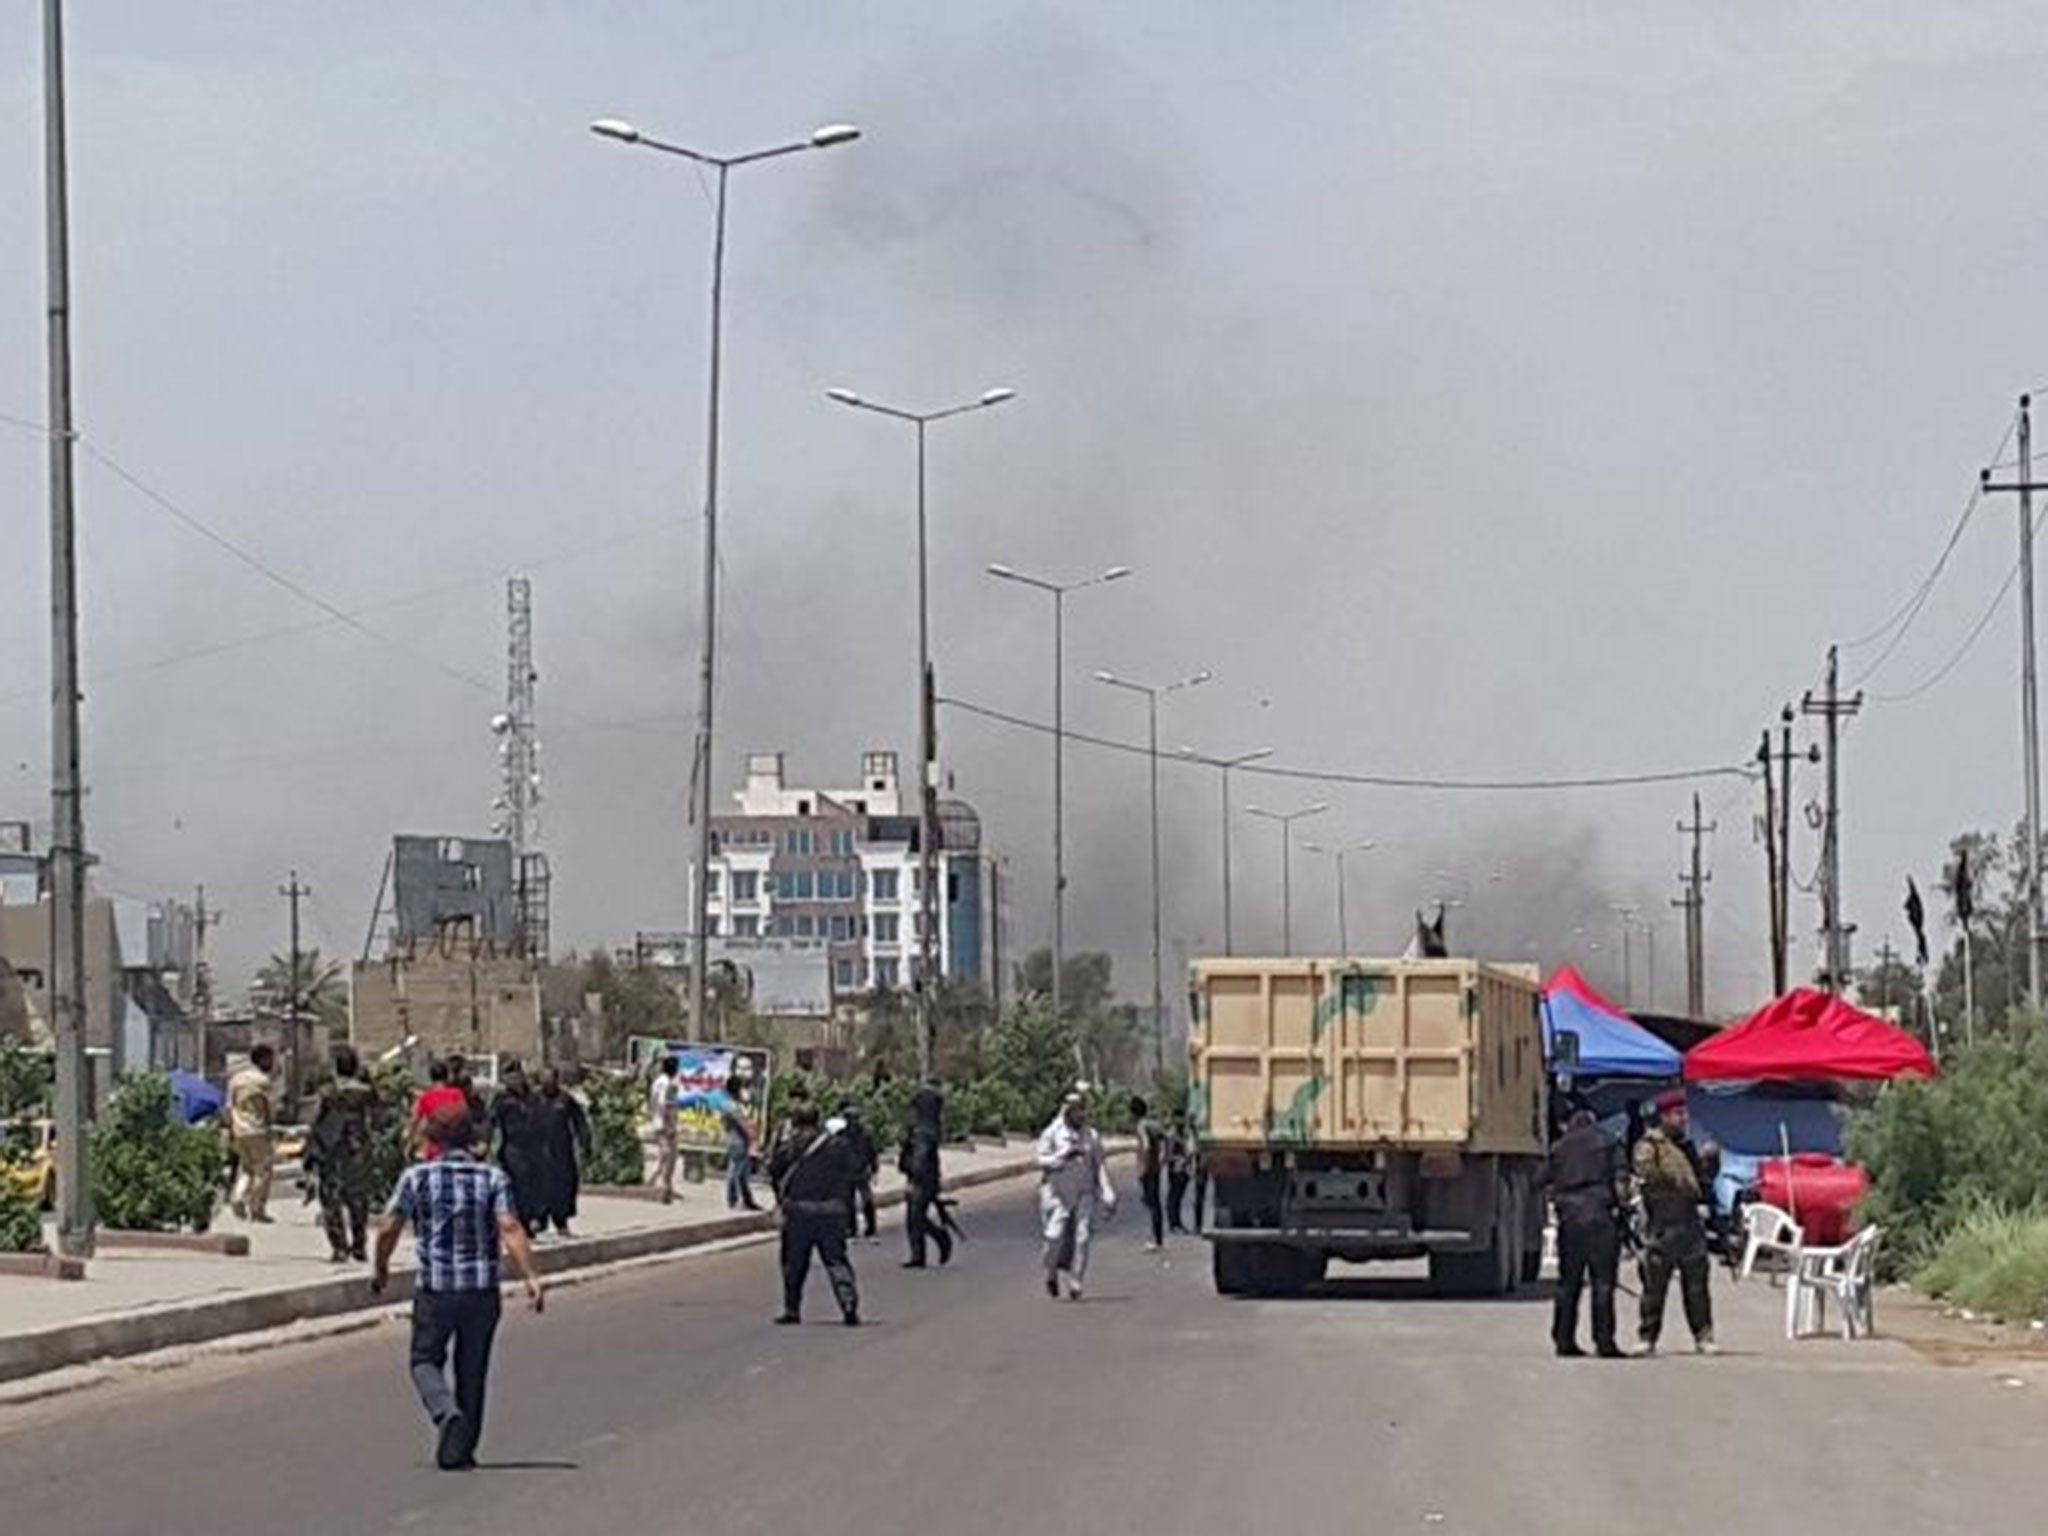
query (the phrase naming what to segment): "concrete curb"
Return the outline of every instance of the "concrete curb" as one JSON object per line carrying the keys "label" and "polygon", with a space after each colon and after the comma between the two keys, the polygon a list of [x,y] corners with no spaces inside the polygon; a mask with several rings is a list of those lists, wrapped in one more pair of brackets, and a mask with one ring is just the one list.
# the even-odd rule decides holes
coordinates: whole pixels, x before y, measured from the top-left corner
{"label": "concrete curb", "polygon": [[[411,1300],[412,1273],[396,1271],[383,1294],[371,1292],[368,1276],[357,1274],[87,1321],[0,1338],[0,1384],[98,1362],[189,1346],[314,1320],[383,1309]],[[773,1212],[747,1212],[683,1226],[652,1228],[574,1240],[536,1250],[537,1268],[547,1277],[674,1254],[739,1240],[772,1236],[777,1229]],[[993,1168],[978,1169],[944,1179],[946,1190],[968,1189],[1034,1174],[1036,1161],[1022,1157]],[[905,1202],[901,1188],[878,1194],[877,1206],[894,1207]]]}
{"label": "concrete curb", "polygon": [[102,1228],[96,1233],[95,1242],[100,1247],[135,1250],[146,1249],[212,1253],[229,1257],[247,1257],[252,1249],[247,1234],[212,1231],[201,1233],[178,1231],[158,1231]]}

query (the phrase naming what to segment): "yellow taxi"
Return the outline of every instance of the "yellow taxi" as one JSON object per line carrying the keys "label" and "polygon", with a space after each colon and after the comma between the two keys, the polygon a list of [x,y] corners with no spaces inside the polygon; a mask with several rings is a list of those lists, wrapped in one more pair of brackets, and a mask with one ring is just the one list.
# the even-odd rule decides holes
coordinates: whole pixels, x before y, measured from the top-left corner
{"label": "yellow taxi", "polygon": [[46,1117],[0,1123],[0,1177],[7,1178],[23,1196],[45,1209],[52,1207],[55,1199],[54,1122]]}

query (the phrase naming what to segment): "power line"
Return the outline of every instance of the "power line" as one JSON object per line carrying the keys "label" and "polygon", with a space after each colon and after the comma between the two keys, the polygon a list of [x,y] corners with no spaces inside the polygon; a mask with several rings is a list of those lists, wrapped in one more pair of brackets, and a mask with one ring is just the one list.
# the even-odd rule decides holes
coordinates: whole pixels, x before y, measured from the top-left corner
{"label": "power line", "polygon": [[[1725,765],[1695,769],[1620,775],[1495,780],[1407,777],[1352,771],[1305,769],[1262,764],[1232,764],[1234,772],[1288,780],[1410,790],[1507,792],[1613,788],[1666,784],[1722,777],[1751,778],[1752,770],[1746,766]],[[1067,730],[1062,733],[1067,739],[1086,745],[1142,757],[1220,768],[1225,765],[1219,760],[1195,754],[1155,753],[1146,745]],[[1047,735],[1055,734],[1052,725],[956,698],[941,697],[935,702],[983,719]]]}
{"label": "power line", "polygon": [[[1970,523],[1981,501],[1981,483],[1975,484],[1934,564],[1907,601],[1880,626],[1864,635],[1838,643],[1842,650],[1858,650],[1890,634],[1890,638],[1878,655],[1852,680],[1851,687],[1860,686],[1879,670],[1896,650],[1917,619]],[[2000,441],[1989,457],[1993,462],[2002,459],[2017,427],[2017,412],[2009,419]]]}
{"label": "power line", "polygon": [[[1912,688],[1896,694],[1871,693],[1872,702],[1891,704],[1910,702],[1922,696],[1944,681],[1960,664],[1981,637],[2003,604],[2019,574],[2019,564],[2015,560],[1988,605],[1968,632],[1961,643],[1935,671]],[[2048,508],[2034,519],[2037,533],[2048,519]]]}

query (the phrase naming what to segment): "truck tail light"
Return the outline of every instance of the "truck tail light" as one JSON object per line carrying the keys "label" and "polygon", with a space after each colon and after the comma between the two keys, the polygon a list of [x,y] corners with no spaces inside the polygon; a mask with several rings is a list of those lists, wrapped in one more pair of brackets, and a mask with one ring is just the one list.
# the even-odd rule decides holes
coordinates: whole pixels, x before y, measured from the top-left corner
{"label": "truck tail light", "polygon": [[1241,1151],[1211,1151],[1204,1160],[1209,1177],[1217,1179],[1249,1177],[1253,1171],[1253,1160],[1250,1153]]}
{"label": "truck tail light", "polygon": [[1462,1155],[1456,1150],[1425,1151],[1420,1160],[1420,1171],[1422,1178],[1429,1180],[1448,1180],[1460,1177],[1462,1170]]}

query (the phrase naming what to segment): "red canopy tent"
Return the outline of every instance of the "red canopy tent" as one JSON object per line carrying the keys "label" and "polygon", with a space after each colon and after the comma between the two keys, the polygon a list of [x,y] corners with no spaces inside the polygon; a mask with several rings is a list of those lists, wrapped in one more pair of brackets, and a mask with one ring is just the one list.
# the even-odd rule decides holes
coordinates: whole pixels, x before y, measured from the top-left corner
{"label": "red canopy tent", "polygon": [[1905,1075],[1934,1076],[1934,1066],[1922,1044],[1900,1029],[1833,996],[1815,989],[1798,988],[1775,1000],[1740,1023],[1723,1029],[1687,1053],[1681,1067],[1685,1080],[1883,1080]]}

